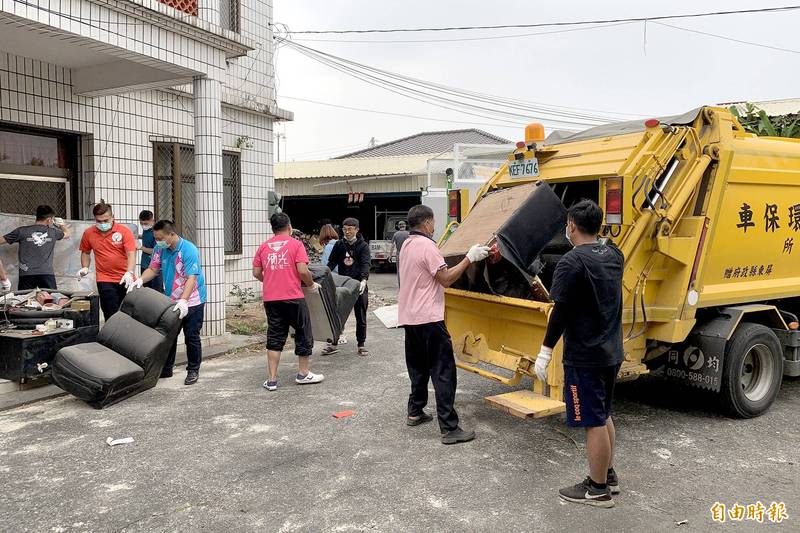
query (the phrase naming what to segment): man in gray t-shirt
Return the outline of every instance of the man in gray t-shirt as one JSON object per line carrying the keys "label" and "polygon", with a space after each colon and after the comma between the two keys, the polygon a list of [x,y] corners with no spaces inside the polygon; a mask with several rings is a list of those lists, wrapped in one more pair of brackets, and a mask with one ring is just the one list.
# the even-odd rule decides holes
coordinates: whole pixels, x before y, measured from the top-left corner
{"label": "man in gray t-shirt", "polygon": [[398,287],[399,285],[399,259],[401,247],[410,234],[407,230],[407,225],[405,221],[399,221],[396,226],[397,230],[392,237],[392,242],[389,256],[392,257],[392,255],[396,253],[396,264],[398,280]]}
{"label": "man in gray t-shirt", "polygon": [[54,250],[56,241],[69,237],[69,232],[62,219],[56,219],[54,210],[50,206],[42,205],[37,208],[35,224],[19,227],[0,238],[0,244],[19,244],[18,255],[19,278],[18,283],[18,291],[38,288],[57,289],[53,265]]}

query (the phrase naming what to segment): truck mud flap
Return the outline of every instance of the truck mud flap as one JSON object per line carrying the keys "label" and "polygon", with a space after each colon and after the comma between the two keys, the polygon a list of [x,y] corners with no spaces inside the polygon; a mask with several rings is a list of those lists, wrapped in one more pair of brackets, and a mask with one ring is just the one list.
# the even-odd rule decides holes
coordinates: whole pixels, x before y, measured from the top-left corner
{"label": "truck mud flap", "polygon": [[721,387],[724,356],[727,339],[723,337],[717,337],[701,335],[693,335],[686,344],[676,346],[668,352],[666,362],[664,375],[668,379],[681,382],[699,388],[719,393]]}

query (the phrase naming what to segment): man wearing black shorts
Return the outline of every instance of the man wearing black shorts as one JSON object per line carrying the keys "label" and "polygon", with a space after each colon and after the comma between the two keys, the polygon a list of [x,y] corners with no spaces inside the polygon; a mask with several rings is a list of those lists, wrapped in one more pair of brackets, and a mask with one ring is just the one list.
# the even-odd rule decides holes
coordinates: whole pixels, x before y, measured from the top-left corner
{"label": "man wearing black shorts", "polygon": [[604,213],[594,201],[584,200],[569,208],[566,236],[574,248],[562,257],[556,266],[550,296],[555,303],[549,319],[547,331],[535,365],[536,374],[542,382],[546,382],[548,366],[555,346],[563,333],[564,392],[568,426],[585,428],[590,475],[582,482],[559,491],[560,497],[567,501],[602,507],[614,507],[612,495],[619,493],[619,481],[613,466],[615,430],[611,415],[611,405],[615,382],[623,358],[622,335],[621,331],[623,254],[613,243],[600,241],[597,237]]}
{"label": "man wearing black shorts", "polygon": [[319,290],[319,285],[314,282],[308,267],[309,260],[305,248],[301,242],[291,237],[292,229],[289,217],[284,213],[275,213],[270,220],[274,236],[260,246],[253,261],[253,276],[263,283],[263,300],[268,323],[267,337],[268,377],[262,386],[271,392],[278,389],[278,378],[277,373],[281,355],[291,326],[295,331],[295,353],[298,357],[298,372],[295,377],[296,384],[310,384],[322,382],[325,377],[321,374],[314,374],[309,369],[309,361],[313,347],[313,339],[310,317],[301,285]]}

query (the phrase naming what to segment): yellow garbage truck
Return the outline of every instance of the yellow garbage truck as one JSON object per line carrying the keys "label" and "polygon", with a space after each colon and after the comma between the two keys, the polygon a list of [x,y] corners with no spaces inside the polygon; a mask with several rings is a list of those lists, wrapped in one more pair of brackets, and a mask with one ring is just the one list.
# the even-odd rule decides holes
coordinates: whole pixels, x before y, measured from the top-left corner
{"label": "yellow garbage truck", "polygon": [[471,268],[446,294],[446,319],[460,368],[518,389],[523,377],[532,377],[532,389],[516,390],[487,398],[493,405],[519,417],[540,417],[564,411],[562,345],[556,347],[546,382],[537,381],[533,368],[553,305],[547,294],[556,262],[570,248],[564,236],[566,208],[585,197],[597,201],[605,212],[601,238],[613,241],[624,254],[623,295],[624,362],[618,379],[629,381],[653,370],[669,379],[717,393],[725,409],[734,416],[751,417],[764,413],[777,397],[783,376],[800,376],[798,316],[800,312],[800,140],[748,134],[727,108],[703,107],[680,116],[601,126],[574,134],[544,136],[541,125],[530,125],[508,161],[482,189],[468,215],[440,246],[447,262],[458,262],[470,245],[480,241],[494,247],[489,260]]}

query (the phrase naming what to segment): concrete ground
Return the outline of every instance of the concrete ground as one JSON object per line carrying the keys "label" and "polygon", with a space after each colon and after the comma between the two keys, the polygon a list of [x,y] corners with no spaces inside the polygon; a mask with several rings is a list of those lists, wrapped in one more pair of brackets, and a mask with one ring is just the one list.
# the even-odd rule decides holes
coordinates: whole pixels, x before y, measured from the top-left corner
{"label": "concrete ground", "polygon": [[[556,489],[582,479],[586,473],[582,432],[569,430],[557,416],[526,422],[490,408],[482,398],[505,391],[502,386],[460,371],[457,405],[464,426],[477,430],[478,440],[462,445],[442,446],[435,423],[413,428],[403,425],[408,384],[404,363],[401,331],[383,329],[373,316],[368,334],[372,357],[358,358],[352,341],[337,356],[314,358],[312,369],[327,376],[323,384],[300,387],[292,382],[297,365],[292,353],[284,353],[278,391],[270,393],[261,388],[265,365],[263,351],[240,352],[205,363],[197,386],[183,387],[181,371],[151,390],[99,412],[68,396],[0,413],[0,530],[7,531],[707,531],[715,528],[799,530],[800,480],[798,469],[800,381],[785,381],[777,402],[767,414],[754,420],[732,420],[710,411],[709,399],[693,391],[677,390],[652,377],[620,386],[615,407],[619,441],[616,464],[623,490],[614,509],[606,510],[559,502]],[[753,522],[712,524],[709,509],[716,501],[733,504],[784,502],[789,516],[780,526],[761,526]],[[390,275],[375,277],[372,288],[390,297],[392,282]],[[133,443],[109,448],[106,437],[134,437]],[[355,415],[337,420],[331,414],[350,409]]]}

